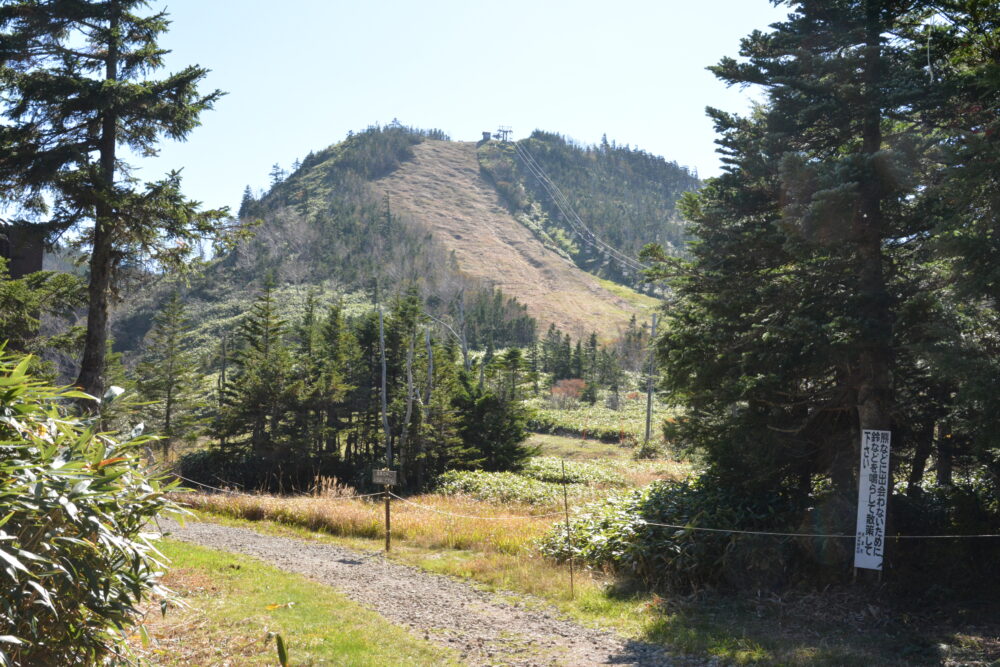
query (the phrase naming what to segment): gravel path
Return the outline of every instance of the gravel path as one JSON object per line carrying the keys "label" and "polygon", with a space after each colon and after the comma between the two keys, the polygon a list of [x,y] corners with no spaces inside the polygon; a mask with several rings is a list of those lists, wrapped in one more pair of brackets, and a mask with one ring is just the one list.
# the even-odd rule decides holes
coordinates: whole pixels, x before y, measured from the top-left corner
{"label": "gravel path", "polygon": [[560,665],[578,667],[593,665],[701,665],[703,661],[670,655],[655,645],[624,639],[610,633],[582,626],[563,618],[552,607],[528,596],[506,595],[502,599],[460,581],[386,560],[381,554],[359,552],[336,546],[282,537],[264,535],[245,528],[190,521],[182,527],[172,523],[161,526],[170,537],[216,549],[253,556],[285,570],[302,574],[336,589],[357,602],[429,639],[458,649],[467,665],[479,666],[526,666]]}

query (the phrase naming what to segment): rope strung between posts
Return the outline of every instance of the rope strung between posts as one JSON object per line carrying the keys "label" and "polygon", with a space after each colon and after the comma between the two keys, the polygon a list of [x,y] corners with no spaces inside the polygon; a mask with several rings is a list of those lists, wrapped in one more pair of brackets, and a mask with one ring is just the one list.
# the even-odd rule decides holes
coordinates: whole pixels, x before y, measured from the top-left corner
{"label": "rope strung between posts", "polygon": [[[856,535],[836,534],[792,533],[780,532],[754,531],[731,529],[721,529],[700,527],[688,525],[680,525],[651,522],[641,519],[637,520],[643,525],[685,530],[718,533],[789,537],[856,539]],[[955,535],[885,535],[883,539],[952,539],[975,538],[1000,538],[1000,534],[957,534]]]}
{"label": "rope strung between posts", "polygon": [[486,520],[509,520],[520,519],[543,518],[560,515],[562,515],[563,511],[534,515],[518,515],[496,516],[481,516],[460,514],[439,510],[435,508],[410,501],[389,491],[388,495],[398,500],[422,509],[443,515],[464,518]]}
{"label": "rope strung between posts", "polygon": [[[175,473],[170,473],[171,475],[191,484],[218,492],[236,496],[252,497],[257,498],[261,497],[261,494],[254,494],[211,486],[182,476]],[[382,496],[384,492],[378,492],[374,493],[346,496],[340,496],[329,498],[323,498],[323,500],[333,501],[352,500],[377,496]]]}
{"label": "rope strung between posts", "polygon": [[[637,518],[639,525],[701,532],[782,537],[834,539],[856,539],[856,535],[840,534],[824,534],[781,532],[710,528],[696,526],[653,522]],[[452,513],[414,502],[388,491],[389,496],[407,504],[438,514],[460,518],[487,520],[509,520],[543,518],[564,515],[563,511],[532,515],[481,516]],[[884,535],[885,540],[918,539],[979,539],[1000,538],[1000,534],[943,534],[939,535]],[[232,495],[251,497],[261,497],[256,494],[251,494],[212,486],[172,473],[175,477],[195,485],[215,491]],[[354,500],[379,496],[384,496],[386,492],[381,492],[323,499],[328,501]],[[575,512],[580,508],[570,508]]]}

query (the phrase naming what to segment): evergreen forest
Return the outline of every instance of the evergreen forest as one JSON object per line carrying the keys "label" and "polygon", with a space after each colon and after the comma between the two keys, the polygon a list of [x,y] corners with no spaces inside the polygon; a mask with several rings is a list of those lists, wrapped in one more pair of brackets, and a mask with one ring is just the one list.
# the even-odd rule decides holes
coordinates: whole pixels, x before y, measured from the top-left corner
{"label": "evergreen forest", "polygon": [[[208,86],[210,69],[196,64],[167,67],[168,13],[143,0],[0,0],[0,665],[194,664],[214,660],[278,664],[351,663],[355,643],[300,626],[306,605],[286,577],[319,560],[364,569],[376,549],[416,578],[428,571],[522,600],[515,615],[504,600],[477,598],[494,626],[546,608],[522,641],[484,639],[400,586],[400,606],[418,609],[410,617],[368,619],[371,637],[408,623],[420,664],[527,664],[584,660],[586,641],[611,662],[655,665],[684,653],[721,664],[996,664],[1000,659],[1000,335],[1000,4],[982,0],[773,0],[784,18],[747,35],[708,69],[719,83],[757,96],[744,112],[708,107],[722,169],[713,177],[608,137],[588,146],[550,128],[511,138],[507,127],[474,142],[393,121],[366,126],[267,173],[267,188],[244,187],[238,208],[211,208],[191,198],[181,169],[150,178],[148,164],[168,141],[193,140],[226,93]],[[182,600],[207,592],[239,622],[194,611]],[[270,563],[267,585],[233,583]],[[312,579],[303,585],[317,601],[336,586]],[[455,594],[463,623],[484,612]],[[195,646],[177,658],[161,647]]]}

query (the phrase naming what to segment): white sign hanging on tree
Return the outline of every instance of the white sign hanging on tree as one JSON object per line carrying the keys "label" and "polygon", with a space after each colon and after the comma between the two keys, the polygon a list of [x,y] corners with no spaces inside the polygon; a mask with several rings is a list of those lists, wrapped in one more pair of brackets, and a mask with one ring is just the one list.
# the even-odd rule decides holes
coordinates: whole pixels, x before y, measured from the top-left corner
{"label": "white sign hanging on tree", "polygon": [[889,495],[889,467],[891,431],[863,430],[861,447],[855,555],[854,566],[860,568],[882,570],[885,542],[885,527],[887,503]]}

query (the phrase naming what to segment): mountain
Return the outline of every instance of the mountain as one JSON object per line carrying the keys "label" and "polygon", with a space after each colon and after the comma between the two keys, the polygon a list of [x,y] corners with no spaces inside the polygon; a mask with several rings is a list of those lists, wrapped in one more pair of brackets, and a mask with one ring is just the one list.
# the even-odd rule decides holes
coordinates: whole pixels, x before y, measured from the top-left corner
{"label": "mountain", "polygon": [[529,137],[516,143],[492,141],[479,146],[479,158],[484,174],[491,180],[511,211],[520,222],[532,229],[552,247],[572,258],[579,267],[591,273],[628,285],[639,286],[642,280],[634,259],[645,244],[656,242],[673,254],[682,254],[687,237],[685,226],[676,209],[676,201],[685,192],[696,190],[702,185],[697,176],[678,164],[629,146],[619,146],[604,139],[598,146],[581,146],[557,134],[537,130]]}
{"label": "mountain", "polygon": [[[198,327],[195,344],[204,348],[228,331],[267,276],[278,285],[278,298],[293,315],[312,293],[321,303],[344,299],[349,310],[417,288],[431,313],[445,321],[466,315],[472,344],[513,345],[552,324],[578,338],[595,331],[606,341],[617,337],[635,314],[642,318],[658,301],[623,285],[637,278],[589,247],[524,166],[515,163],[516,152],[511,142],[454,142],[438,130],[422,131],[395,124],[349,135],[344,141],[307,156],[288,176],[275,169],[271,189],[258,199],[247,191],[240,209],[241,219],[260,221],[253,236],[210,263],[204,274],[182,289]],[[672,211],[677,195],[696,186],[697,179],[675,165],[630,149],[578,147],[556,135],[536,133],[524,143],[589,225],[623,253],[633,254],[647,240],[679,245],[684,229]],[[116,336],[118,349],[136,349],[157,305],[174,286],[165,282],[132,300],[117,318]]]}
{"label": "mountain", "polygon": [[545,328],[552,324],[578,338],[595,331],[607,338],[615,337],[636,311],[636,303],[622,297],[543,243],[530,229],[519,222],[504,205],[493,186],[481,173],[475,143],[440,141],[426,141],[414,146],[413,157],[386,176],[373,182],[371,187],[387,196],[393,207],[428,229],[454,259],[454,265],[461,273],[494,285],[526,305],[528,312]]}

